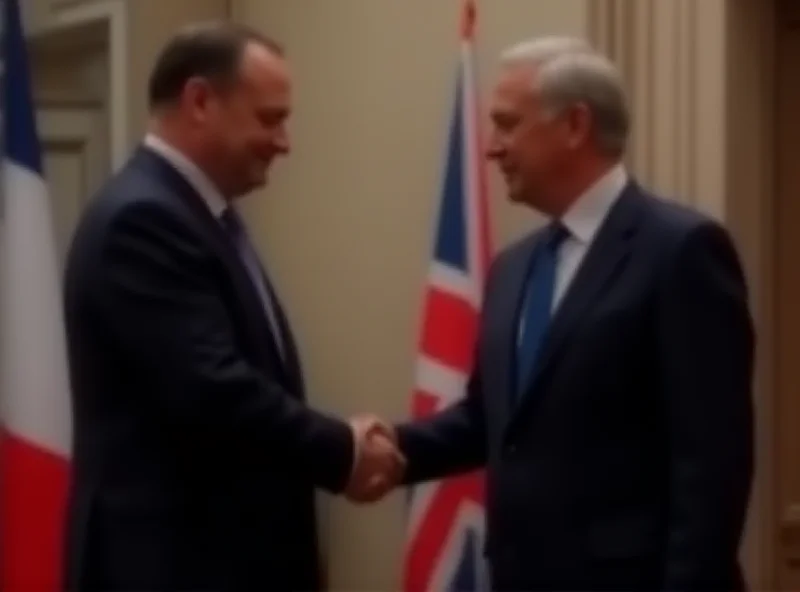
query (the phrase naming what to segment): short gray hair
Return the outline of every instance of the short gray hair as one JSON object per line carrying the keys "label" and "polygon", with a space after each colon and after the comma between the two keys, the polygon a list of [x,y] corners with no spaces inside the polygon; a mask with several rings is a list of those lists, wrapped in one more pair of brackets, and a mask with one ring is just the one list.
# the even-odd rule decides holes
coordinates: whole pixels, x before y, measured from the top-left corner
{"label": "short gray hair", "polygon": [[630,126],[630,116],[621,75],[613,63],[584,40],[571,37],[550,36],[537,38],[514,45],[501,54],[501,64],[528,63],[538,67],[538,88],[546,108],[555,114],[578,102],[585,103],[592,113],[596,124],[596,142],[601,149],[615,156],[620,156],[625,152]]}

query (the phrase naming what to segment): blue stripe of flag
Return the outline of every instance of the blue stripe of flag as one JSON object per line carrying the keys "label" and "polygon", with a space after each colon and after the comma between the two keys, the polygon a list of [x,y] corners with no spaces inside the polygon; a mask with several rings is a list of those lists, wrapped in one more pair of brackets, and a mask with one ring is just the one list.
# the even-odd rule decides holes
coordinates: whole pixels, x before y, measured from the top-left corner
{"label": "blue stripe of flag", "polygon": [[463,159],[464,152],[463,107],[463,71],[459,69],[449,137],[447,160],[438,223],[438,228],[435,251],[435,259],[447,265],[468,272],[468,264],[466,206],[466,198],[463,174],[465,169]]}
{"label": "blue stripe of flag", "polygon": [[482,544],[474,528],[470,527],[465,531],[460,560],[452,579],[449,583],[449,591],[454,592],[461,592],[486,590],[486,574],[480,570],[485,565],[482,553]]}
{"label": "blue stripe of flag", "polygon": [[27,48],[22,29],[18,0],[3,0],[5,9],[3,46],[5,57],[5,69],[3,94],[5,113],[5,157],[40,175],[42,174],[41,152],[35,122]]}

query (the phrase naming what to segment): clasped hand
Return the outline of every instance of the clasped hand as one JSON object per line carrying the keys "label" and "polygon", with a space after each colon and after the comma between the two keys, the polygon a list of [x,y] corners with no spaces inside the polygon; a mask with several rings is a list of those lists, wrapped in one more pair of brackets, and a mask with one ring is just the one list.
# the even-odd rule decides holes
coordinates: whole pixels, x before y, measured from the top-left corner
{"label": "clasped hand", "polygon": [[358,503],[375,502],[395,488],[402,478],[405,470],[406,460],[398,448],[395,430],[381,419],[372,415],[361,415],[353,418],[349,422],[352,429],[357,451],[351,476],[345,491],[346,497],[351,501]]}

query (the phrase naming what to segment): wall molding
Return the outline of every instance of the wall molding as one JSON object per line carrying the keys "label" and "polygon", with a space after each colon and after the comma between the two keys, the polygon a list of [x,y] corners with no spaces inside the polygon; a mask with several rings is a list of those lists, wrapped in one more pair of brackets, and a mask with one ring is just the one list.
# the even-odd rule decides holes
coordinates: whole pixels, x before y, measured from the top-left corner
{"label": "wall molding", "polygon": [[83,161],[82,167],[86,182],[86,199],[97,190],[108,174],[106,140],[102,137],[104,129],[101,105],[50,102],[39,107],[37,118],[43,145],[77,146]]}
{"label": "wall molding", "polygon": [[51,195],[59,259],[64,256],[72,233],[80,212],[88,199],[99,187],[107,176],[108,170],[108,159],[106,125],[101,103],[96,105],[53,102],[45,106],[39,102],[37,112],[37,122],[41,137],[43,149],[47,157],[59,156],[71,159],[80,178],[80,192],[76,195],[62,189],[52,188]]}
{"label": "wall molding", "polygon": [[57,2],[54,6],[54,18],[51,24],[37,36],[51,34],[98,23],[107,28],[108,50],[108,100],[110,163],[112,170],[119,168],[129,156],[128,103],[128,24],[126,0],[97,0],[89,2],[61,4]]}

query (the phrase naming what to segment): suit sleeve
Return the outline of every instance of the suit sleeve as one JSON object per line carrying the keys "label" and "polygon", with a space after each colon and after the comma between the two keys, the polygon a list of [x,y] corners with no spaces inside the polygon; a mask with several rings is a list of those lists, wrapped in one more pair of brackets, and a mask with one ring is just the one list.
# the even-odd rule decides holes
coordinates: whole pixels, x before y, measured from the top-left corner
{"label": "suit sleeve", "polygon": [[708,223],[695,229],[686,237],[672,261],[661,294],[659,335],[664,407],[667,418],[670,466],[668,538],[665,557],[664,590],[733,589],[738,550],[744,526],[753,472],[753,437],[751,389],[753,376],[754,336],[748,306],[746,285],[736,251],[726,231],[716,224]]}
{"label": "suit sleeve", "polygon": [[163,208],[138,204],[119,213],[106,237],[98,269],[97,307],[104,323],[137,371],[146,372],[154,390],[140,395],[153,398],[152,404],[188,437],[194,436],[219,443],[221,448],[232,449],[246,458],[255,455],[289,474],[332,491],[343,489],[352,465],[354,444],[348,424],[309,408],[252,365],[241,355],[208,251],[183,223]]}
{"label": "suit sleeve", "polygon": [[444,477],[452,474],[464,472],[481,467],[486,463],[486,433],[484,411],[480,393],[481,382],[479,373],[475,370],[469,379],[465,396],[453,405],[425,419],[405,423],[397,428],[399,445],[407,460],[407,467],[404,482],[410,484]]}

